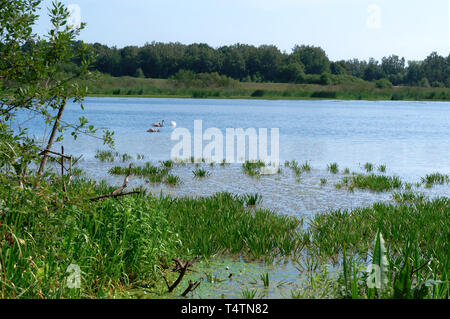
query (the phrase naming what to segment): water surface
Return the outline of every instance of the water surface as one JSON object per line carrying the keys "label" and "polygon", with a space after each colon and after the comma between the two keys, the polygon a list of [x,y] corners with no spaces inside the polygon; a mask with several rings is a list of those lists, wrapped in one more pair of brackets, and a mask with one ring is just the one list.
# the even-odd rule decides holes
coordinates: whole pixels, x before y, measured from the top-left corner
{"label": "water surface", "polygon": [[[194,120],[203,120],[203,129],[217,127],[225,134],[226,128],[280,128],[280,162],[296,160],[300,163],[308,161],[312,167],[311,173],[303,173],[299,181],[290,169],[284,168],[281,174],[254,179],[244,175],[239,164],[225,166],[200,164],[211,172],[211,176],[202,180],[193,179],[193,165],[177,166],[171,172],[181,177],[183,184],[176,187],[148,184],[143,180],[136,178],[132,180],[131,185],[144,184],[155,194],[202,196],[221,191],[236,193],[259,193],[263,195],[263,205],[284,214],[306,217],[329,209],[348,208],[367,205],[380,200],[389,200],[391,194],[362,191],[349,192],[335,189],[334,184],[340,181],[342,174],[333,175],[325,170],[328,163],[337,162],[342,170],[349,167],[350,172],[363,172],[363,165],[367,162],[387,165],[387,175],[397,175],[407,182],[418,182],[420,177],[433,172],[450,173],[450,102],[369,101],[291,101],[199,99],[107,98],[86,98],[84,111],[76,104],[69,104],[62,120],[75,123],[79,117],[84,116],[97,127],[114,130],[116,149],[135,158],[137,154],[144,154],[144,160],[133,162],[143,164],[147,161],[156,162],[170,158],[172,148],[177,142],[170,139],[173,128],[163,127],[160,133],[146,133],[153,122],[164,120],[168,123],[173,120],[179,126],[193,132]],[[63,142],[66,152],[76,155],[83,154],[83,160],[79,163],[91,178],[104,179],[113,184],[120,184],[123,178],[110,176],[106,173],[110,167],[128,163],[101,163],[94,158],[96,149],[105,148],[99,140],[81,136],[75,141],[68,135]],[[44,131],[41,122],[34,117],[26,122],[32,132],[41,138]],[[421,190],[432,196],[442,195],[449,196],[450,192],[448,184],[428,190]],[[325,186],[319,185],[322,178],[328,179]]]}

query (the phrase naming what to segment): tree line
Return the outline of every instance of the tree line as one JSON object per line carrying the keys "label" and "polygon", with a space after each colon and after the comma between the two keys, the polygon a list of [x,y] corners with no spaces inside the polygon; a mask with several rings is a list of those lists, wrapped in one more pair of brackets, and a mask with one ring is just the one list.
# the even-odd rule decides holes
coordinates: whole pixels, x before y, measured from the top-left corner
{"label": "tree line", "polygon": [[98,43],[90,44],[95,55],[93,66],[95,70],[115,76],[129,76],[153,78],[168,78],[175,75],[181,70],[191,71],[195,73],[217,73],[237,80],[249,82],[275,82],[308,83],[309,75],[322,75],[322,81],[326,81],[326,75],[330,74],[351,76],[368,81],[387,79],[394,85],[404,85],[430,87],[450,87],[450,56],[444,57],[433,52],[424,61],[408,61],[396,55],[385,57],[380,61],[374,59],[364,60],[353,59],[349,60],[331,61],[324,50],[319,47],[303,45],[294,47],[291,53],[281,52],[275,45],[262,45],[258,47],[252,45],[238,44],[214,48],[206,44],[191,44],[151,42],[141,47],[135,46],[127,46],[123,48],[110,47]]}

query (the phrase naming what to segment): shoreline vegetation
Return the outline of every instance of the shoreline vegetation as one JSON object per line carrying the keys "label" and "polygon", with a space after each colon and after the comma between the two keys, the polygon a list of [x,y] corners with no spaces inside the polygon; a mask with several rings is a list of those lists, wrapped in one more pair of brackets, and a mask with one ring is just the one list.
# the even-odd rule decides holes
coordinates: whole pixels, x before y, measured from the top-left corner
{"label": "shoreline vegetation", "polygon": [[[226,192],[204,197],[174,197],[163,195],[155,197],[140,187],[132,189],[128,196],[118,197],[103,195],[117,193],[117,189],[104,183],[87,179],[81,170],[72,178],[67,175],[63,177],[50,171],[35,189],[36,180],[32,173],[23,179],[21,187],[11,175],[0,174],[0,254],[2,265],[2,276],[0,280],[0,298],[100,298],[144,296],[152,298],[166,298],[193,297],[193,274],[186,271],[177,285],[173,286],[181,274],[171,271],[173,261],[180,268],[222,257],[241,259],[248,263],[262,261],[271,264],[276,258],[289,259],[306,278],[301,288],[291,288],[290,298],[449,298],[449,268],[450,199],[446,197],[430,198],[411,190],[412,186],[397,180],[391,202],[381,202],[365,207],[348,210],[332,210],[315,215],[307,220],[286,216],[261,207],[261,196],[257,194],[234,195]],[[188,161],[162,161],[155,167],[148,162],[143,166],[118,166],[110,170],[109,174],[126,176],[125,188],[130,176],[152,180],[153,176],[166,175],[177,165],[195,165]],[[375,192],[388,191],[392,187],[383,187],[392,177],[372,173],[373,164],[365,163],[366,175],[353,175],[359,181],[366,177],[370,181],[359,187]],[[134,159],[131,155],[108,151],[98,151],[96,157],[101,162],[113,162],[127,164]],[[369,273],[365,270],[369,264],[380,265],[385,284],[378,288],[367,285]],[[422,178],[420,184],[428,188],[450,183],[449,175],[434,173]],[[81,270],[81,289],[69,289],[66,284],[70,274],[66,270],[75,263]],[[312,169],[308,162],[301,165],[296,161],[286,162],[296,175],[307,174]],[[330,174],[342,174],[343,184],[349,185],[348,171],[338,172],[336,163],[331,163],[326,170],[336,167]],[[245,298],[258,298],[257,291],[249,286],[241,292]],[[336,269],[336,274],[328,273],[326,269],[330,265]],[[269,285],[269,274],[264,274],[264,285]],[[242,167],[253,167],[251,161]],[[258,162],[257,167],[265,166]],[[194,283],[200,286],[201,280]]]}
{"label": "shoreline vegetation", "polygon": [[95,97],[135,97],[158,98],[231,99],[255,99],[278,100],[314,100],[325,99],[348,100],[380,100],[437,101],[450,101],[450,88],[429,88],[404,86],[392,87],[379,87],[374,83],[361,80],[347,83],[330,85],[282,83],[263,83],[241,82],[227,78],[216,75],[208,75],[209,81],[201,82],[184,79],[156,79],[138,78],[126,76],[122,77],[114,77],[104,74],[100,74],[96,81],[82,81],[81,84],[88,87],[88,96]]}

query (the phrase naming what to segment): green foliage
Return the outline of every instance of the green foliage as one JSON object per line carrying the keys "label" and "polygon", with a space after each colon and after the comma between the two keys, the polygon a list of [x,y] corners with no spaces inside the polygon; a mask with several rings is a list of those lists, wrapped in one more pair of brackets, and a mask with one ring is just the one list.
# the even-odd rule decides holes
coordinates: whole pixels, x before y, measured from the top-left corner
{"label": "green foliage", "polygon": [[197,178],[204,178],[210,175],[210,172],[206,171],[205,169],[197,168],[197,169],[193,171],[194,177]]}
{"label": "green foliage", "polygon": [[246,160],[242,165],[242,168],[245,173],[250,176],[258,176],[261,172],[261,168],[264,167],[265,167],[265,163],[261,161],[250,161]]}
{"label": "green foliage", "polygon": [[256,193],[254,194],[248,194],[242,195],[241,199],[245,204],[247,206],[255,206],[261,203],[262,201],[262,197],[260,194]]}
{"label": "green foliage", "polygon": [[339,172],[339,168],[337,163],[332,163],[327,166],[327,170],[334,174],[337,174]]}
{"label": "green foliage", "polygon": [[384,78],[376,81],[375,80],[376,87],[380,89],[392,88],[393,86],[391,82],[387,79]]}
{"label": "green foliage", "polygon": [[[44,41],[33,32],[33,28],[38,18],[37,12],[41,1],[19,0],[17,1],[2,1],[0,13],[0,45],[1,49],[0,64],[0,114],[2,122],[13,121],[17,113],[24,109],[40,115],[43,119],[42,125],[50,125],[52,129],[47,145],[46,150],[50,150],[54,142],[62,140],[62,134],[66,129],[71,129],[71,134],[75,139],[81,133],[92,135],[98,131],[83,117],[79,117],[79,123],[67,123],[60,120],[66,104],[69,99],[80,103],[83,109],[83,98],[87,92],[87,87],[79,85],[78,81],[91,78],[91,73],[89,69],[92,59],[92,53],[87,45],[81,41],[75,42],[80,32],[84,27],[84,23],[80,27],[70,26],[66,23],[70,13],[60,2],[54,1],[49,11],[51,27]],[[28,154],[38,147],[32,139],[26,137],[26,132],[19,128],[14,132],[9,132],[13,139],[19,138],[20,144],[29,146]],[[106,129],[102,138],[105,143],[112,144],[112,133]],[[42,175],[48,157],[45,153],[39,168],[39,175]],[[17,165],[28,167],[29,162],[25,161]],[[78,61],[77,65],[73,65],[73,61]],[[8,129],[2,128],[4,134]],[[16,156],[17,161],[21,156]]]}
{"label": "green foliage", "polygon": [[318,47],[301,45],[303,46],[295,46],[292,53],[292,59],[296,61],[301,62],[305,67],[306,73],[311,74],[321,74],[324,72],[330,72],[330,62],[323,49]]}
{"label": "green foliage", "polygon": [[303,64],[302,64],[298,62],[293,62],[295,63],[289,63],[291,64],[281,66],[278,70],[278,79],[280,82],[291,83],[303,83],[305,80],[305,73]]}
{"label": "green foliage", "polygon": [[197,74],[192,71],[180,70],[174,75],[169,78],[170,81],[173,82],[176,87],[193,88],[209,88],[230,87],[235,87],[239,82],[231,78],[223,75],[219,75],[217,72],[211,73],[199,73]]}
{"label": "green foliage", "polygon": [[251,94],[251,97],[263,97],[265,93],[265,91],[260,89],[256,90]]}
{"label": "green foliage", "polygon": [[[306,237],[308,247],[313,248],[323,256],[333,256],[353,254],[353,259],[344,258],[344,270],[342,275],[345,289],[343,297],[370,298],[449,298],[449,283],[448,256],[449,244],[446,238],[450,229],[449,219],[450,207],[450,202],[448,198],[434,198],[436,199],[409,203],[391,204],[377,203],[371,207],[348,210],[340,210],[315,215],[311,222],[311,226]],[[385,285],[383,290],[369,289],[366,283],[367,275],[362,274],[365,270],[355,266],[356,257],[363,261],[372,247],[372,261],[378,265],[382,271],[381,278]],[[381,232],[386,243],[382,245]],[[375,236],[377,240],[374,247],[372,241]]]}
{"label": "green foliage", "polygon": [[364,166],[364,170],[365,168],[366,172],[371,172],[373,169],[373,164],[371,163],[365,163]]}
{"label": "green foliage", "polygon": [[445,174],[437,173],[432,173],[434,174],[429,174],[424,177],[421,178],[422,183],[429,187],[430,187],[437,184],[440,185],[442,185],[450,182],[450,176]]}
{"label": "green foliage", "polygon": [[379,192],[386,191],[399,188],[402,186],[402,182],[399,177],[395,176],[391,177],[392,176],[377,175],[373,174],[369,175],[364,175],[360,174],[355,176],[352,176],[349,182],[351,187],[362,189],[366,189]]}
{"label": "green foliage", "polygon": [[323,85],[330,85],[331,83],[331,79],[329,74],[324,72],[320,76],[320,84]]}

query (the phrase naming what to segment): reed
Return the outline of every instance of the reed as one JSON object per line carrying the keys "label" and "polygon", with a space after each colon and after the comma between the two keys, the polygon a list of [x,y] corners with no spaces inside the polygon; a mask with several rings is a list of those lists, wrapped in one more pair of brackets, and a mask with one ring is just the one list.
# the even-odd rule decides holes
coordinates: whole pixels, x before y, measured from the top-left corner
{"label": "reed", "polygon": [[177,176],[168,174],[170,175],[168,175],[166,176],[164,181],[166,184],[173,185],[177,185],[181,184],[181,178]]}
{"label": "reed", "polygon": [[112,162],[116,159],[114,158],[120,154],[118,152],[114,152],[110,150],[96,150],[95,158],[102,162]]}
{"label": "reed", "polygon": [[433,186],[434,185],[442,185],[450,182],[450,176],[445,174],[437,173],[432,173],[434,174],[429,174],[424,177],[421,178],[422,183],[429,187]]}
{"label": "reed", "polygon": [[332,163],[327,166],[327,170],[331,172],[333,174],[337,174],[339,171],[338,164],[336,163]]}
{"label": "reed", "polygon": [[308,162],[307,160],[305,163],[303,163],[301,167],[302,171],[306,172],[310,172],[311,171],[311,167]]}
{"label": "reed", "polygon": [[198,168],[193,171],[192,171],[194,175],[195,178],[204,178],[210,175],[210,172],[209,172],[204,169]]}
{"label": "reed", "polygon": [[417,193],[410,191],[406,191],[402,192],[393,192],[392,197],[396,202],[401,203],[408,203],[423,202],[428,198],[422,193]]}
{"label": "reed", "polygon": [[264,273],[266,274],[260,274],[260,279],[262,282],[265,288],[268,288],[270,285],[270,278],[269,273]]}
{"label": "reed", "polygon": [[256,193],[254,194],[245,194],[241,197],[247,207],[248,206],[253,207],[261,203],[262,201],[262,197],[260,194]]}
{"label": "reed", "polygon": [[364,164],[364,168],[368,173],[373,171],[373,164],[368,162]]}
{"label": "reed", "polygon": [[241,292],[241,295],[243,299],[255,299],[257,295],[258,291],[259,290],[255,289],[243,288]]}
{"label": "reed", "polygon": [[378,171],[382,173],[385,173],[386,171],[386,165],[379,165],[378,167]]}
{"label": "reed", "polygon": [[378,192],[387,191],[389,190],[401,188],[403,184],[399,177],[395,176],[389,176],[370,174],[372,175],[365,175],[359,174],[351,177],[347,184],[348,186],[352,186],[359,189],[366,189]]}
{"label": "reed", "polygon": [[[324,257],[342,261],[343,271],[340,276],[344,289],[341,296],[347,298],[448,298],[449,294],[448,278],[449,274],[448,261],[450,248],[447,236],[450,230],[450,198],[424,199],[420,195],[414,196],[408,194],[404,196],[408,201],[402,201],[396,204],[377,203],[370,207],[347,210],[337,210],[315,215],[310,222],[311,226],[307,232],[308,236],[304,239],[306,245]],[[388,261],[386,271],[387,279],[383,290],[369,289],[364,279],[365,268],[357,265],[358,260],[364,264],[368,256],[376,256],[376,245],[374,249],[373,240],[380,233],[388,247],[386,255]]]}
{"label": "reed", "polygon": [[174,166],[174,162],[171,160],[165,160],[167,161],[162,161],[160,162],[163,167],[171,169],[169,168],[172,168]]}
{"label": "reed", "polygon": [[260,175],[261,171],[261,168],[266,166],[264,162],[260,161],[246,161],[242,164],[242,168],[245,173],[250,176],[256,176]]}

